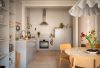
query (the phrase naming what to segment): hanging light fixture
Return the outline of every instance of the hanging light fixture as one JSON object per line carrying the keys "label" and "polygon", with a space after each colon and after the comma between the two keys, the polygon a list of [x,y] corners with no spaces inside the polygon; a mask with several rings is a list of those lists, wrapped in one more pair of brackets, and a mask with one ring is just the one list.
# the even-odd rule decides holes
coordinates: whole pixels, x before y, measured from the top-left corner
{"label": "hanging light fixture", "polygon": [[74,16],[75,17],[79,17],[83,15],[90,15],[88,16],[94,15],[98,15],[100,12],[99,7],[100,9],[100,0],[78,0],[74,6],[69,10],[70,15]]}
{"label": "hanging light fixture", "polygon": [[48,25],[48,23],[46,21],[46,8],[44,8],[43,11],[42,22],[41,21],[40,25]]}

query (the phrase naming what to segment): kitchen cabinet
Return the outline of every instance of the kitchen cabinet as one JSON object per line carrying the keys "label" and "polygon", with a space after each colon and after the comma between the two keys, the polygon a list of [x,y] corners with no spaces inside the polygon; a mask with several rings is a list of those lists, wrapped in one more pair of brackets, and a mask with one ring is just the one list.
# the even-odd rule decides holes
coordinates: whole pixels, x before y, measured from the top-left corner
{"label": "kitchen cabinet", "polygon": [[9,0],[0,0],[1,1],[3,2],[1,3],[0,4],[0,54],[1,52],[0,57],[1,57],[0,60],[0,66],[4,66],[5,68],[9,68]]}
{"label": "kitchen cabinet", "polygon": [[31,40],[30,40],[28,41],[27,42],[27,58],[26,56],[27,60],[27,65],[32,59],[32,57],[33,59],[36,51],[36,42]]}
{"label": "kitchen cabinet", "polygon": [[34,40],[20,40],[16,41],[16,51],[20,53],[20,68],[26,68],[26,66],[30,61],[31,63],[31,61],[34,57],[33,56],[35,55],[36,51],[36,41]]}

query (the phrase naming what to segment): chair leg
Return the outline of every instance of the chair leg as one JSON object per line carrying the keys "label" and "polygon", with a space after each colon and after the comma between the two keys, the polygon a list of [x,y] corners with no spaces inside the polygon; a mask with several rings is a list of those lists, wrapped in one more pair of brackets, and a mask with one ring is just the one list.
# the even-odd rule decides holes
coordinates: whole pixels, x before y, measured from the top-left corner
{"label": "chair leg", "polygon": [[61,66],[61,57],[60,59],[60,63],[59,63]]}

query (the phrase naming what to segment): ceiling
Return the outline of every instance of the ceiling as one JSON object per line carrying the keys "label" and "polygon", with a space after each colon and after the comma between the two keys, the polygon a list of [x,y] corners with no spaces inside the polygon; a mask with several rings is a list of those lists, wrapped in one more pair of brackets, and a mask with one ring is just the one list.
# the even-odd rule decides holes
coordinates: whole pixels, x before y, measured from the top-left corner
{"label": "ceiling", "polygon": [[21,0],[24,1],[78,1],[76,0]]}

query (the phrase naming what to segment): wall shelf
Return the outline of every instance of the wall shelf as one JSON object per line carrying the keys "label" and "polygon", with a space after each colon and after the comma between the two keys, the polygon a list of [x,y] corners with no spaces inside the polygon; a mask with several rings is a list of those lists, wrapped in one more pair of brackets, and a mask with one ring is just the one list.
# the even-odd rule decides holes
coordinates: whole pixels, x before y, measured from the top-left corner
{"label": "wall shelf", "polygon": [[0,39],[0,42],[5,41],[4,39]]}
{"label": "wall shelf", "polygon": [[6,11],[8,10],[4,7],[0,7],[0,11]]}
{"label": "wall shelf", "polygon": [[0,54],[0,60],[2,60],[5,56],[6,58],[6,54]]}
{"label": "wall shelf", "polygon": [[6,24],[2,23],[0,23],[0,26],[8,26]]}

